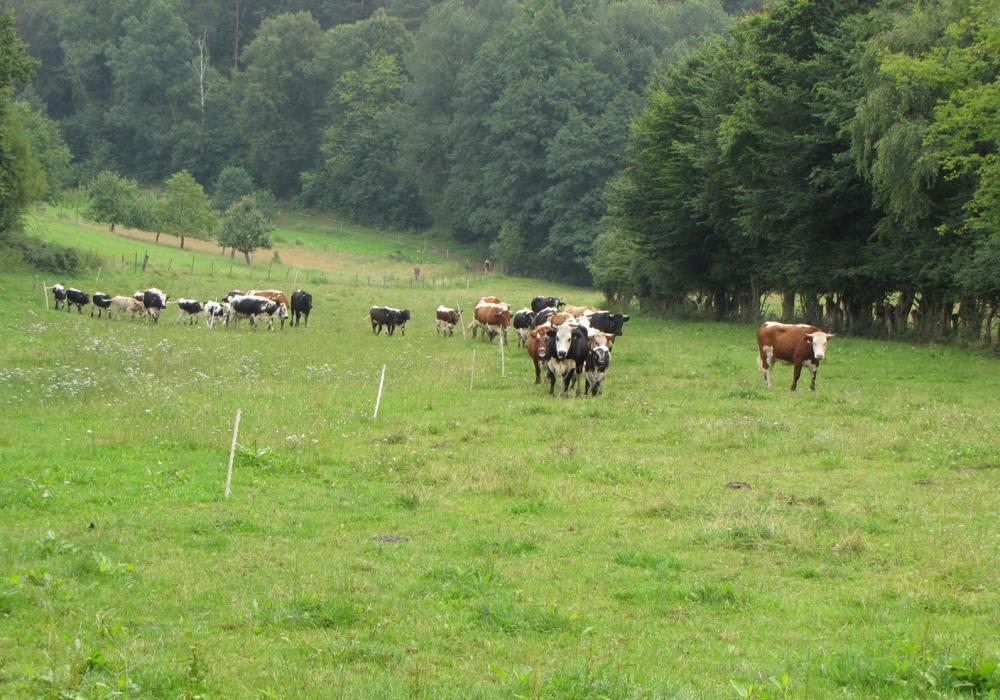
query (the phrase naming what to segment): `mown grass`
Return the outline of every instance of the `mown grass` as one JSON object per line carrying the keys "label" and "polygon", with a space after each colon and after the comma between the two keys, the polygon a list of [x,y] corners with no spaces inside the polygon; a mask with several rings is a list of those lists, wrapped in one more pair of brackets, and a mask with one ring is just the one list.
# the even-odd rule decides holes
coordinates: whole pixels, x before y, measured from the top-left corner
{"label": "mown grass", "polygon": [[[502,377],[498,346],[435,336],[433,308],[494,292],[518,305],[545,291],[585,303],[600,301],[595,292],[517,279],[473,280],[469,290],[368,286],[339,275],[310,286],[317,302],[310,327],[273,333],[180,327],[168,313],[157,327],[45,311],[38,275],[8,271],[0,276],[0,523],[0,696],[289,697],[857,697],[996,696],[1000,592],[996,514],[1000,505],[1000,366],[993,360],[952,349],[836,338],[818,378],[819,392],[788,393],[790,370],[779,368],[773,393],[760,387],[753,328],[636,318],[616,345],[605,395],[597,400],[552,400],[536,385],[525,353],[511,346]],[[129,267],[102,272],[103,291],[130,291],[155,282],[173,296],[215,297],[235,284],[196,271],[209,254],[195,253],[196,275],[180,268],[134,275]],[[363,315],[373,302],[413,309],[406,336],[373,337]],[[232,496],[222,496],[235,409],[244,411]],[[145,245],[88,229],[75,234],[102,245]],[[388,377],[378,419],[371,418],[381,365]],[[93,272],[61,282],[94,290]],[[476,349],[476,374],[469,390],[471,350]]]}

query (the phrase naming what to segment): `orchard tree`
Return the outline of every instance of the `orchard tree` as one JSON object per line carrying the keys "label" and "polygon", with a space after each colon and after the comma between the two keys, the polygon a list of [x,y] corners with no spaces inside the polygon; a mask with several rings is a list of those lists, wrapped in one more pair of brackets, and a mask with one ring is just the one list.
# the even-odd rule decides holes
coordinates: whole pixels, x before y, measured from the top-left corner
{"label": "orchard tree", "polygon": [[227,166],[221,170],[215,182],[214,191],[212,198],[212,206],[217,210],[224,212],[242,197],[252,194],[255,188],[253,180],[248,172],[241,166]]}
{"label": "orchard tree", "polygon": [[251,257],[258,248],[271,249],[271,244],[268,234],[274,228],[270,220],[256,207],[253,199],[249,196],[242,198],[230,207],[224,215],[221,229],[217,241],[224,248],[230,246],[233,250],[233,254],[238,251],[244,254],[247,264],[251,263]]}
{"label": "orchard tree", "polygon": [[117,225],[137,227],[144,223],[138,183],[134,180],[122,177],[111,171],[106,170],[98,174],[86,187],[89,204],[84,215],[94,221],[108,224],[113,233]]}
{"label": "orchard tree", "polygon": [[185,237],[190,237],[206,239],[210,237],[217,223],[218,219],[201,185],[186,171],[181,171],[174,174],[166,181],[164,194],[158,200],[154,211],[157,229],[180,237],[180,248],[184,248]]}

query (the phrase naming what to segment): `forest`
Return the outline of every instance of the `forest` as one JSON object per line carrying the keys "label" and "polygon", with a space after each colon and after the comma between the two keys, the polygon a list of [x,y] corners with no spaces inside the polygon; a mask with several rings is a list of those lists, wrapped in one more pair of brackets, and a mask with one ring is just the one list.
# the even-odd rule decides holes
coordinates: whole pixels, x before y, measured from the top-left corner
{"label": "forest", "polygon": [[505,272],[596,285],[614,302],[726,320],[755,320],[778,298],[781,315],[867,335],[921,335],[990,343],[1000,304],[1000,166],[997,162],[1000,34],[996,0],[814,0],[732,1],[386,0],[382,4],[316,0],[0,0],[8,13],[0,26],[0,197],[5,208],[0,230],[11,231],[29,200],[83,197],[94,220],[216,240],[247,257],[267,243],[268,218],[278,202],[330,212],[360,223],[393,229],[432,230],[487,250]]}

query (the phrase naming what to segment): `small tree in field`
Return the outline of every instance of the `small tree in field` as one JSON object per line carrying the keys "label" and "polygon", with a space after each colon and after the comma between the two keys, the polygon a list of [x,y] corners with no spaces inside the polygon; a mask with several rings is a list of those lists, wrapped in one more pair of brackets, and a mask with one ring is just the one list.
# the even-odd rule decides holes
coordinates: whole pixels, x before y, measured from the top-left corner
{"label": "small tree in field", "polygon": [[122,177],[113,172],[106,170],[97,175],[89,184],[86,189],[89,204],[85,213],[87,217],[97,222],[109,224],[112,233],[117,225],[138,226],[142,223],[139,186],[136,181]]}
{"label": "small tree in field", "polygon": [[174,174],[166,181],[164,195],[156,202],[155,217],[159,229],[180,237],[180,248],[184,248],[185,237],[208,238],[214,230],[218,220],[202,187],[190,174],[183,170]]}
{"label": "small tree in field", "polygon": [[233,249],[232,255],[238,250],[244,254],[247,264],[250,264],[252,255],[258,248],[271,249],[271,243],[267,234],[274,228],[269,218],[264,215],[256,206],[254,200],[250,197],[243,197],[229,208],[224,215],[222,228],[217,242],[224,247],[229,246]]}
{"label": "small tree in field", "polygon": [[221,212],[225,212],[242,197],[253,193],[256,187],[250,175],[244,168],[237,166],[227,166],[220,171],[215,184],[212,202],[213,207]]}

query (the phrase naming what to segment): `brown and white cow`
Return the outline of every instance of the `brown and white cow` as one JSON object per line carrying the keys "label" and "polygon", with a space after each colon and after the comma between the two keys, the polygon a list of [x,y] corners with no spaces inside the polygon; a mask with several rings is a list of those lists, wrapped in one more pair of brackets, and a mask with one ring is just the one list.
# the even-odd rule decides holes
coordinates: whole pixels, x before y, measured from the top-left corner
{"label": "brown and white cow", "polygon": [[802,367],[806,366],[811,374],[811,390],[815,390],[818,367],[826,354],[828,339],[837,334],[827,333],[815,326],[803,324],[785,324],[774,322],[765,322],[758,330],[759,366],[763,372],[766,388],[771,388],[771,371],[776,360],[794,366],[793,380],[791,386],[792,391],[796,390]]}
{"label": "brown and white cow", "polygon": [[123,314],[127,314],[131,320],[137,315],[145,314],[145,309],[142,302],[134,297],[116,296],[111,299],[111,308],[109,314],[114,316],[114,318],[119,320]]}
{"label": "brown and white cow", "polygon": [[570,314],[574,317],[579,317],[585,315],[583,314],[592,313],[598,311],[597,307],[589,306],[581,306],[565,305],[563,309],[564,312]]}
{"label": "brown and white cow", "polygon": [[440,305],[436,311],[436,315],[437,323],[436,327],[438,334],[442,333],[447,336],[453,336],[455,325],[460,323],[460,314],[459,310]]}
{"label": "brown and white cow", "polygon": [[541,384],[541,369],[546,365],[548,358],[548,332],[552,327],[548,324],[543,324],[532,329],[529,334],[526,346],[528,353],[531,358],[534,365],[535,373],[535,384]]}
{"label": "brown and white cow", "polygon": [[[273,290],[252,290],[246,293],[247,296],[256,296],[266,298],[281,304],[285,305],[286,310],[291,308],[291,304],[287,295],[283,291],[271,289]],[[280,328],[283,328],[286,316],[280,319]]]}
{"label": "brown and white cow", "polygon": [[474,311],[474,318],[469,327],[475,339],[478,328],[483,327],[484,335],[492,341],[497,335],[501,334],[501,341],[505,346],[507,342],[507,333],[511,319],[511,314],[509,305],[500,301],[491,301],[494,297],[483,297],[476,305]]}

